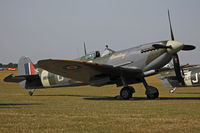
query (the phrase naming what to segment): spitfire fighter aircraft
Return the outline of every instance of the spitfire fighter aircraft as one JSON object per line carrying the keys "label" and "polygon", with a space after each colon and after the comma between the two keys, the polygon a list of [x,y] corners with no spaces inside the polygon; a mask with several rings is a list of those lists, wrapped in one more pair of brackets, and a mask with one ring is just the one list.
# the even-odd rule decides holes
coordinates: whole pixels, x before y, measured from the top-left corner
{"label": "spitfire fighter aircraft", "polygon": [[[149,99],[154,99],[159,97],[159,93],[158,89],[150,85],[146,82],[145,77],[158,73],[164,65],[166,65],[173,57],[174,61],[174,66],[176,74],[180,76],[179,62],[177,53],[181,50],[192,50],[196,47],[192,45],[186,45],[180,42],[175,41],[173,33],[171,24],[169,10],[168,12],[168,16],[170,27],[171,36],[171,40],[162,41],[140,45],[140,46],[118,51],[111,50],[110,48],[106,47],[105,51],[102,53],[98,51],[93,52],[81,57],[73,60],[50,59],[37,61],[40,68],[45,69],[41,72],[37,73],[29,71],[32,65],[32,63],[24,57],[22,57],[19,66],[19,75],[14,77],[11,75],[5,78],[5,81],[12,82],[18,82],[25,88],[31,89],[38,88],[50,87],[71,86],[82,85],[101,86],[111,84],[116,84],[119,88],[119,86],[123,86],[120,92],[121,98],[125,99],[129,99],[135,91],[133,87],[128,84],[143,83],[146,89],[145,93]],[[182,79],[178,79],[178,83],[182,83]]]}
{"label": "spitfire fighter aircraft", "polygon": [[174,69],[167,70],[160,73],[160,76],[157,76],[157,78],[161,79],[161,80],[163,84],[166,88],[173,88],[173,89],[169,91],[172,93],[176,90],[177,87],[199,87],[200,85],[200,65],[195,65],[189,66],[191,65],[188,65],[184,66],[180,68],[181,72],[181,77],[180,77],[183,82],[182,84],[179,84],[177,76],[174,70]]}

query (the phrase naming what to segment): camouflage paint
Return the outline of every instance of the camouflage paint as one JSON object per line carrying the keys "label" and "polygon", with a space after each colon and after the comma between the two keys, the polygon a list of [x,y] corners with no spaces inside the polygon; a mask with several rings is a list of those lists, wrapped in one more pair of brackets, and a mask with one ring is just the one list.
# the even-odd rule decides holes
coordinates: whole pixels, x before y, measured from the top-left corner
{"label": "camouflage paint", "polygon": [[42,70],[40,73],[40,77],[42,84],[44,88],[56,87],[63,86],[72,86],[82,84],[81,82],[72,80],[71,79],[62,77],[62,76],[51,73],[45,70]]}

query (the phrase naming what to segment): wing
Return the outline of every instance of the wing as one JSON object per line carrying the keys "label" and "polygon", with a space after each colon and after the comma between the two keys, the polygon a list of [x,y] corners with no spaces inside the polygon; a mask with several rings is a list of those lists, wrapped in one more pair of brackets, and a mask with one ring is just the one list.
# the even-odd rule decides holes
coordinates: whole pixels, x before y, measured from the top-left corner
{"label": "wing", "polygon": [[96,77],[106,76],[113,77],[120,77],[121,74],[128,76],[131,76],[136,77],[137,75],[141,75],[142,71],[140,69],[136,68],[130,68],[132,69],[120,67],[115,67],[111,65],[100,64],[96,63],[82,61],[66,60],[50,59],[46,59],[48,60],[40,60],[38,63],[39,66],[44,69],[50,72],[60,75],[64,77],[71,78],[71,79],[83,82],[85,82],[89,83],[91,79],[92,79]]}

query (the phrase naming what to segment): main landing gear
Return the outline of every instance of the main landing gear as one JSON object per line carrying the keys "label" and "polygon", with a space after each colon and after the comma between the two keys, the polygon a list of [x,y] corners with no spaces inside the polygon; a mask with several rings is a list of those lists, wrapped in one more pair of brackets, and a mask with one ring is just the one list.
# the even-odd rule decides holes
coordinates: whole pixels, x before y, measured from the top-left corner
{"label": "main landing gear", "polygon": [[155,99],[159,97],[159,93],[158,89],[152,86],[149,86],[146,81],[147,80],[143,79],[143,83],[146,89],[145,95],[146,94],[148,99]]}
{"label": "main landing gear", "polygon": [[135,93],[135,89],[133,87],[129,86],[128,85],[125,80],[124,77],[121,77],[121,81],[122,81],[124,87],[121,89],[120,93],[120,97],[123,99],[127,100],[131,98],[132,98],[132,94]]}
{"label": "main landing gear", "polygon": [[130,86],[125,86],[127,87],[123,87],[120,92],[120,96],[124,99],[128,100],[128,99],[132,98],[132,94],[135,93],[135,89],[134,88]]}
{"label": "main landing gear", "polygon": [[29,91],[29,96],[32,96],[35,90],[36,89],[31,89],[33,90]]}
{"label": "main landing gear", "polygon": [[[132,87],[127,85],[123,77],[122,79],[121,77],[122,81],[124,87],[123,87],[120,92],[120,96],[121,98],[126,100],[132,98],[132,94],[135,93],[135,89]],[[146,94],[148,99],[155,99],[159,97],[159,93],[158,89],[152,86],[149,86],[144,78],[143,77],[142,81],[146,89],[145,95]]]}

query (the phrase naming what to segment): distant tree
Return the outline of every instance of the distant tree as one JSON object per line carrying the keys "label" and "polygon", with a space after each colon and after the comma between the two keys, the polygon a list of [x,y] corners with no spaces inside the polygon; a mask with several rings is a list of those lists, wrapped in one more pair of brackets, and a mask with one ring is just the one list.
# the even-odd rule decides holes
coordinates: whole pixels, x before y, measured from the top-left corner
{"label": "distant tree", "polygon": [[6,68],[8,66],[5,64],[3,64],[3,68]]}
{"label": "distant tree", "polygon": [[13,68],[14,67],[13,63],[9,63],[7,66],[10,68]]}
{"label": "distant tree", "polygon": [[4,64],[0,63],[0,67],[3,67],[3,65]]}
{"label": "distant tree", "polygon": [[18,67],[18,64],[15,63],[14,65],[13,63],[13,67],[16,68]]}

